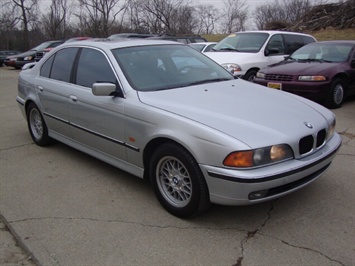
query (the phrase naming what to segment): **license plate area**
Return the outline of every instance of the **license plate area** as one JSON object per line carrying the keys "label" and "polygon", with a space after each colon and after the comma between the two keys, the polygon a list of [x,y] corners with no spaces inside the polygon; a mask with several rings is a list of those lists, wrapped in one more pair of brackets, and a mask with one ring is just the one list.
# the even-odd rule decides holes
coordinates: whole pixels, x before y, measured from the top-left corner
{"label": "license plate area", "polygon": [[267,85],[268,88],[270,88],[278,90],[282,90],[282,83],[280,83],[268,82]]}

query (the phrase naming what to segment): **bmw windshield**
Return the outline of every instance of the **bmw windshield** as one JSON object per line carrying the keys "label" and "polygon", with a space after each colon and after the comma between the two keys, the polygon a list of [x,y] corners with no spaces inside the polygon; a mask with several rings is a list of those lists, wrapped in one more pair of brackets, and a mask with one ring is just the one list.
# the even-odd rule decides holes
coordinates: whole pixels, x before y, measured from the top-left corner
{"label": "bmw windshield", "polygon": [[180,45],[151,45],[147,46],[119,48],[112,51],[114,55],[132,88],[139,91],[152,91],[170,89],[195,85],[206,83],[217,82],[234,79],[232,75],[219,65],[191,47]]}

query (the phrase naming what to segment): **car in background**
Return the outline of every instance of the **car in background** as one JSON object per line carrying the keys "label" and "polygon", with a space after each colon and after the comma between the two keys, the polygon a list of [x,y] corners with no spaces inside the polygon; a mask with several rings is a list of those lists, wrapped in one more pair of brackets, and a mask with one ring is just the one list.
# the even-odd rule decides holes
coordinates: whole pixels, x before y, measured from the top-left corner
{"label": "car in background", "polygon": [[176,35],[165,34],[157,36],[147,38],[147,39],[160,40],[166,40],[178,42],[186,44],[201,42],[207,42],[207,40],[201,36],[199,35]]}
{"label": "car in background", "polygon": [[146,38],[158,36],[157,34],[152,34],[134,33],[119,33],[117,34],[113,34],[108,37],[109,40],[115,40],[127,38],[134,39],[144,39]]}
{"label": "car in background", "polygon": [[299,48],[306,44],[311,43],[316,41],[316,39],[310,35],[295,32],[275,31],[244,31],[231,34],[222,40],[214,47],[212,51],[204,53],[209,57],[230,71],[234,76],[242,78],[249,81],[253,80],[258,70],[268,65],[282,61],[286,55],[290,55]]}
{"label": "car in background", "polygon": [[15,66],[13,66],[17,69],[21,69],[25,64],[32,62],[35,62],[35,58],[36,54],[38,51],[42,51],[48,48],[53,48],[65,42],[62,40],[58,40],[56,41],[48,41],[41,44],[25,52],[18,55],[15,61]]}
{"label": "car in background", "polygon": [[339,108],[347,96],[355,94],[355,41],[327,41],[312,43],[302,47],[288,57],[282,62],[260,69],[255,78],[254,82],[271,88],[293,93],[321,103],[330,108]]}
{"label": "car in background", "polygon": [[187,44],[191,47],[202,53],[207,52],[213,49],[213,47],[218,43],[216,42],[201,42],[197,43],[193,43]]}
{"label": "car in background", "polygon": [[323,174],[329,166],[341,144],[341,138],[335,130],[335,115],[328,109],[318,104],[298,96],[278,91],[265,89],[261,86],[239,79],[235,79],[231,73],[201,53],[183,44],[158,40],[132,40],[118,42],[98,41],[86,41],[62,44],[51,51],[39,62],[26,65],[19,74],[17,102],[28,125],[28,129],[33,141],[40,146],[45,146],[55,139],[142,178],[149,179],[158,200],[167,211],[179,217],[186,218],[206,210],[211,203],[230,205],[244,205],[262,202],[286,195],[309,184]]}
{"label": "car in background", "polygon": [[8,67],[12,67],[16,68],[16,64],[17,54],[15,55],[7,56],[4,60],[4,65]]}
{"label": "car in background", "polygon": [[[51,47],[45,48],[44,50],[36,52],[34,61],[37,62],[41,60],[44,56],[47,53],[57,46]],[[64,41],[66,42],[70,42],[79,41],[91,39],[93,38],[89,37],[74,37]]]}
{"label": "car in background", "polygon": [[10,56],[20,54],[21,52],[22,51],[12,50],[0,50],[0,66],[1,68],[4,64],[5,59]]}

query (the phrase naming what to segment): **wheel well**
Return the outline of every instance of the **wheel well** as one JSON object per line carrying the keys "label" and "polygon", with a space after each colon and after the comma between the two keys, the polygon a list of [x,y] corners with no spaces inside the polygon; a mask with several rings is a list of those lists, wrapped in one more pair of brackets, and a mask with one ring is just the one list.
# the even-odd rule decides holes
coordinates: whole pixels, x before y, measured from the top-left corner
{"label": "wheel well", "polygon": [[247,70],[244,76],[244,77],[248,76],[251,71],[256,71],[257,73],[260,69],[261,68],[253,67],[255,68],[251,68]]}
{"label": "wheel well", "polygon": [[158,147],[163,144],[168,143],[175,143],[175,144],[180,146],[183,147],[181,144],[171,139],[167,138],[157,138],[152,140],[145,146],[143,153],[144,174],[144,178],[145,180],[149,180],[149,169],[150,159],[153,154]]}
{"label": "wheel well", "polygon": [[349,79],[345,73],[340,73],[336,74],[333,78],[333,80],[338,78],[345,82],[345,86],[346,84],[347,86]]}
{"label": "wheel well", "polygon": [[32,100],[28,100],[27,102],[26,100],[25,107],[25,112],[27,116],[27,112],[29,105],[33,103],[35,105],[36,105]]}
{"label": "wheel well", "polygon": [[247,70],[246,74],[250,72],[251,71],[255,71],[253,70],[257,71],[261,70],[260,69],[256,67],[252,68],[251,68]]}

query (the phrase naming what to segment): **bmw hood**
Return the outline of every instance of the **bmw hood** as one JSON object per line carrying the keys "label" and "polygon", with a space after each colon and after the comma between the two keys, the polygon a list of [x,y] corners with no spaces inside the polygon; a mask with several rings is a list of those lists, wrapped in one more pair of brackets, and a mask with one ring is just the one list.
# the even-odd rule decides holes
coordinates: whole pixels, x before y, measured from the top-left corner
{"label": "bmw hood", "polygon": [[[142,103],[167,111],[205,125],[216,130],[240,140],[252,148],[256,148],[275,144],[288,143],[290,139],[297,140],[308,134],[315,134],[320,130],[327,127],[334,116],[328,109],[308,100],[289,93],[271,89],[239,79],[229,81],[151,92],[137,92]],[[306,123],[311,124],[313,128],[306,127]]]}

